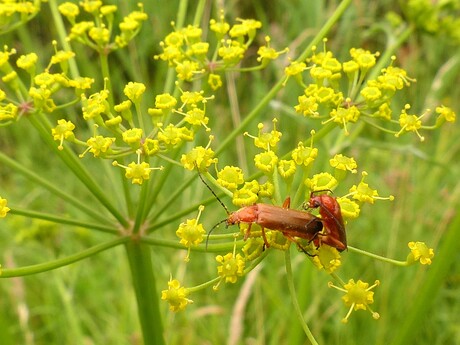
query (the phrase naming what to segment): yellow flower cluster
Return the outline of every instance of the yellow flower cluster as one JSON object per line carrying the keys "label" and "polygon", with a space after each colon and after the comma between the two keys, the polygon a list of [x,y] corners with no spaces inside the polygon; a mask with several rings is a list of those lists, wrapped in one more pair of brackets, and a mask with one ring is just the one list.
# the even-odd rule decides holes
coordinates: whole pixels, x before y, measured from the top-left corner
{"label": "yellow flower cluster", "polygon": [[[126,46],[138,33],[142,24],[147,18],[147,14],[143,12],[143,4],[139,2],[140,11],[134,11],[128,14],[118,26],[120,33],[115,36],[113,31],[114,27],[114,14],[117,10],[117,6],[113,5],[103,5],[102,1],[84,0],[79,3],[79,6],[70,2],[65,2],[59,5],[59,11],[72,25],[70,33],[68,37],[71,40],[75,40],[92,48],[97,51],[103,52],[106,54],[112,51]],[[76,19],[80,13],[80,9],[93,17],[93,21],[77,21]]]}
{"label": "yellow flower cluster", "polygon": [[[178,81],[191,81],[208,76],[207,83],[212,90],[216,90],[223,85],[221,76],[225,71],[237,69],[237,65],[241,62],[256,36],[257,30],[261,28],[261,22],[251,19],[239,19],[232,26],[225,21],[223,12],[218,21],[214,19],[210,20],[209,29],[215,36],[217,44],[213,46],[203,40],[203,30],[196,25],[189,25],[183,28],[176,28],[173,22],[174,31],[167,35],[161,43],[162,53],[154,56],[155,59],[160,59],[167,62],[170,67],[174,67]],[[265,37],[266,45],[258,49],[258,60],[261,65],[244,70],[253,70],[264,68],[271,60],[275,59],[282,53],[286,52],[287,48],[278,52],[270,46],[270,37]]]}
{"label": "yellow flower cluster", "polygon": [[[322,124],[335,123],[344,129],[345,134],[349,134],[349,125],[360,120],[379,129],[397,136],[407,132],[415,132],[421,141],[425,138],[419,133],[420,129],[433,129],[438,127],[446,121],[455,122],[455,113],[449,108],[442,106],[436,108],[438,117],[434,126],[422,125],[421,117],[432,111],[428,109],[423,115],[408,114],[411,105],[406,105],[400,112],[399,119],[395,119],[391,106],[391,101],[397,92],[410,85],[415,80],[407,76],[406,70],[391,65],[379,71],[373,71],[380,53],[372,53],[366,50],[354,48],[350,49],[350,60],[340,62],[332,52],[325,49],[321,52],[316,52],[315,46],[313,55],[304,62],[294,61],[285,69],[286,81],[292,77],[303,87],[304,91],[298,98],[298,103],[294,108],[297,113],[303,116],[322,120]],[[309,71],[308,76],[311,82],[306,85],[303,74],[304,71]],[[385,121],[391,124],[388,128],[375,124],[379,121]],[[399,124],[399,130],[392,129]],[[348,85],[344,89],[342,85]],[[346,78],[345,82],[340,81]]]}

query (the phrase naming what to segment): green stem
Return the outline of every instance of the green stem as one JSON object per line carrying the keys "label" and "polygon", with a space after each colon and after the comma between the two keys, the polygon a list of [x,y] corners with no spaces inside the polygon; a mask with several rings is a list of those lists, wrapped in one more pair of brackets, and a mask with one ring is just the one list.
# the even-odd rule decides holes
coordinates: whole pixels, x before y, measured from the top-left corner
{"label": "green stem", "polygon": [[195,176],[192,176],[187,179],[178,187],[175,190],[168,198],[169,199],[165,200],[164,204],[155,210],[156,212],[149,218],[154,219],[158,219],[161,214],[165,211],[171,208],[171,205],[174,205],[175,200],[180,197],[183,193],[183,192],[192,182],[195,178]]}
{"label": "green stem", "polygon": [[130,242],[126,244],[127,254],[130,265],[132,278],[138,306],[138,314],[140,321],[145,345],[161,345],[165,344],[163,333],[163,326],[159,306],[159,295],[156,288],[155,270],[151,255],[151,250],[148,245],[138,242]]}
{"label": "green stem", "polygon": [[72,225],[89,229],[93,229],[102,231],[108,233],[114,234],[118,234],[120,232],[113,226],[108,226],[95,223],[84,222],[84,221],[62,217],[42,212],[32,211],[28,209],[24,209],[13,207],[11,207],[9,214],[13,215],[17,215],[24,216],[28,218],[33,218],[47,220],[56,223]]}
{"label": "green stem", "polygon": [[113,107],[115,103],[114,102],[112,86],[110,76],[110,70],[108,60],[108,53],[103,52],[99,51],[100,60],[102,76],[103,76],[106,87],[106,88],[109,92],[108,97],[108,103],[109,103],[111,107]]}
{"label": "green stem", "polygon": [[[209,244],[206,249],[206,244],[199,244],[201,245],[191,247],[191,251],[198,252],[219,253],[231,251],[235,247],[238,249],[242,248],[245,244],[245,240],[234,241],[234,234],[225,235],[225,238],[231,238],[232,240],[224,243],[216,244]],[[141,237],[140,241],[146,244],[172,248],[179,249],[187,250],[187,248],[177,240],[171,240],[149,237]],[[213,238],[217,238],[217,234],[216,236]]]}
{"label": "green stem", "polygon": [[149,186],[150,186],[150,182],[149,182],[142,185],[138,203],[137,212],[136,211],[135,221],[133,229],[133,233],[135,234],[139,233],[140,230],[144,220],[145,220],[145,215],[147,211],[146,208],[146,202]]}
{"label": "green stem", "polygon": [[[196,286],[188,288],[190,292],[194,292],[197,291],[202,290],[210,286],[214,286],[222,280],[222,277],[219,276],[211,280]],[[244,276],[245,276],[250,272],[267,256],[269,251],[264,251],[260,256],[252,261],[251,262],[250,266],[244,269]]]}
{"label": "green stem", "polygon": [[347,247],[349,251],[358,253],[384,262],[393,264],[399,266],[408,266],[408,265],[407,261],[401,261],[392,259],[368,252],[354,247],[349,246]]}
{"label": "green stem", "polygon": [[319,345],[315,338],[305,321],[297,299],[292,271],[291,260],[290,255],[290,251],[289,249],[285,251],[285,263],[287,279],[288,286],[292,302],[294,307],[294,311],[307,337],[312,345]]}
{"label": "green stem", "polygon": [[[204,201],[195,204],[181,211],[176,213],[165,219],[159,222],[153,224],[148,227],[146,231],[148,233],[161,229],[164,225],[171,223],[193,212],[196,212],[199,206],[201,205],[205,206],[212,203],[217,201],[215,197],[213,196]],[[152,217],[151,220],[155,219],[157,218]],[[223,198],[223,195],[219,196]]]}
{"label": "green stem", "polygon": [[108,249],[129,241],[130,237],[121,237],[95,246],[64,258],[59,259],[40,264],[33,265],[19,268],[11,269],[0,269],[0,278],[4,278],[24,276],[29,275],[36,274],[48,271],[65,266],[66,266],[89,257]]}
{"label": "green stem", "polygon": [[[72,47],[67,39],[67,35],[63,21],[62,17],[59,12],[58,7],[56,0],[50,0],[48,1],[51,13],[57,33],[59,37],[59,43],[61,44],[65,51],[72,51]],[[73,58],[68,61],[71,75],[73,79],[79,77],[79,72],[78,67],[76,63],[75,58]]]}
{"label": "green stem", "polygon": [[381,69],[390,62],[391,58],[394,54],[397,48],[398,48],[411,36],[414,31],[415,27],[411,25],[404,29],[404,31],[398,34],[396,40],[392,41],[385,50],[384,54],[380,56],[376,65],[372,68],[372,72],[369,74],[367,79],[374,79],[377,75],[381,73]]}
{"label": "green stem", "polygon": [[19,173],[23,175],[31,181],[36,183],[74,206],[78,209],[94,219],[102,223],[109,224],[107,217],[91,208],[78,199],[69,194],[64,191],[54,183],[49,182],[40,176],[36,174],[31,170],[26,168],[22,165],[11,159],[4,154],[5,153],[0,152],[0,162],[3,166],[7,166]]}
{"label": "green stem", "polygon": [[199,26],[204,12],[204,8],[207,2],[206,0],[200,0],[196,6],[195,10],[195,14],[193,22],[194,25]]}
{"label": "green stem", "polygon": [[[179,2],[179,6],[177,11],[177,15],[175,23],[175,28],[178,29],[182,28],[184,23],[187,12],[188,2],[188,0],[182,0]],[[174,85],[176,73],[174,68],[168,68],[164,85],[164,92],[167,92],[172,93],[175,83]]]}
{"label": "green stem", "polygon": [[128,222],[113,204],[106,194],[100,187],[98,183],[93,179],[91,175],[82,164],[78,158],[76,158],[75,153],[65,146],[63,150],[59,150],[51,135],[51,127],[45,116],[41,113],[38,113],[28,117],[28,118],[37,130],[41,136],[41,137],[49,147],[57,153],[57,154],[74,174],[87,188],[106,209],[117,219],[119,223],[125,227],[128,227]]}

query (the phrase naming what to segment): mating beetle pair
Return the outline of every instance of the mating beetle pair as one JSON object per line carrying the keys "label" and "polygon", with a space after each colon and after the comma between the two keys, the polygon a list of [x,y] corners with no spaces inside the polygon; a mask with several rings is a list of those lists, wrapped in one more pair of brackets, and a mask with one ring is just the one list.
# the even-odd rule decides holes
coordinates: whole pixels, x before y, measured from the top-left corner
{"label": "mating beetle pair", "polygon": [[318,208],[321,218],[317,217],[310,213],[305,211],[290,209],[290,197],[286,199],[282,207],[266,204],[259,203],[249,206],[244,207],[234,212],[229,212],[225,205],[222,203],[215,193],[199,174],[200,178],[225,209],[229,217],[216,225],[225,222],[227,226],[246,222],[249,226],[245,234],[245,241],[249,236],[252,223],[259,224],[262,230],[262,235],[266,247],[269,247],[264,228],[279,231],[287,238],[298,245],[300,249],[308,254],[304,248],[300,246],[295,238],[300,238],[310,241],[315,241],[318,245],[323,243],[335,248],[340,251],[347,249],[347,245],[345,228],[340,206],[335,198],[327,194],[315,195],[316,193],[328,191],[330,190],[315,191],[311,192],[308,204],[308,208]]}

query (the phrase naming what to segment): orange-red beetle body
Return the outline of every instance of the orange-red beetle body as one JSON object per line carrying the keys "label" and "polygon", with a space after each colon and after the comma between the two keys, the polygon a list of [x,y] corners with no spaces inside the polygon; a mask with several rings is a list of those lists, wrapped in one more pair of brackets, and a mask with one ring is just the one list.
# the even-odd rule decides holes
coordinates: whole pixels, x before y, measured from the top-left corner
{"label": "orange-red beetle body", "polygon": [[[271,205],[258,203],[250,206],[244,207],[237,211],[231,213],[226,221],[227,225],[232,225],[242,223],[248,223],[249,227],[245,235],[245,240],[249,236],[251,223],[255,223],[262,227],[262,234],[266,245],[268,246],[264,229],[276,230],[281,232],[291,240],[295,237],[303,238],[310,241],[316,237],[318,232],[322,231],[323,225],[321,219],[307,212]],[[285,202],[286,207],[289,203],[289,197]]]}
{"label": "orange-red beetle body", "polygon": [[311,193],[308,206],[311,208],[319,208],[319,212],[325,229],[325,234],[320,237],[321,242],[333,247],[340,251],[347,249],[347,243],[345,227],[340,206],[335,198],[326,194],[314,195],[317,191]]}
{"label": "orange-red beetle body", "polygon": [[260,203],[244,207],[234,212],[230,212],[203,178],[198,169],[197,169],[199,177],[206,186],[216,198],[228,214],[228,217],[214,226],[209,232],[206,242],[206,247],[208,242],[209,236],[213,229],[220,224],[225,222],[227,226],[241,223],[245,223],[249,224],[244,237],[245,241],[249,237],[252,223],[258,224],[261,228],[263,240],[266,247],[269,247],[265,232],[265,228],[272,230],[279,231],[287,238],[298,245],[301,250],[310,255],[299,243],[296,238],[301,238],[309,241],[313,241],[323,229],[323,221],[317,217],[308,212],[290,209],[290,197],[286,198],[282,207]]}

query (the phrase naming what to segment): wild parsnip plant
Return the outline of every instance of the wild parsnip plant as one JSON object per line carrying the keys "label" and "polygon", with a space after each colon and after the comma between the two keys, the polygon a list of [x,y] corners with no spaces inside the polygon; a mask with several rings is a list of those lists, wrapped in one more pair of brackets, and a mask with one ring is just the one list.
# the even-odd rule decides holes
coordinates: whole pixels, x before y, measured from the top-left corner
{"label": "wild parsnip plant", "polygon": [[[320,327],[309,328],[310,319],[323,317],[305,312],[306,304],[296,283],[296,259],[309,263],[310,280],[327,275],[330,281],[322,285],[328,295],[323,314],[330,304],[343,323],[354,324],[354,311],[366,310],[370,319],[384,318],[384,312],[373,306],[380,284],[386,284],[384,273],[376,276],[350,264],[354,257],[362,257],[368,263],[385,263],[396,269],[418,263],[429,266],[435,261],[433,244],[414,238],[392,244],[407,251],[403,259],[375,253],[355,236],[335,247],[326,238],[336,236],[339,230],[349,234],[359,221],[372,218],[377,209],[397,200],[398,194],[376,184],[382,171],[374,167],[365,152],[355,156],[349,146],[372,133],[395,146],[404,138],[421,145],[432,139],[431,132],[443,132],[457,120],[454,109],[437,101],[419,111],[405,99],[409,89],[417,88],[416,79],[398,63],[397,49],[418,29],[459,41],[456,16],[450,16],[448,5],[437,7],[425,1],[411,1],[403,8],[411,25],[394,13],[388,14],[385,30],[398,32],[398,40],[378,51],[358,46],[350,46],[346,55],[335,53],[331,45],[332,30],[346,16],[351,0],[342,1],[300,52],[292,52],[267,34],[259,18],[232,18],[225,8],[211,7],[204,1],[198,1],[194,21],[186,22],[187,1],[181,1],[167,35],[154,37],[160,44],[148,52],[158,73],[164,73],[164,85],[149,85],[147,76],[127,70],[125,79],[115,79],[116,59],[131,58],[145,42],[137,40],[145,26],[151,26],[149,5],[138,2],[137,8],[123,15],[126,6],[96,1],[67,2],[47,1],[0,3],[0,29],[5,34],[24,29],[28,22],[44,13],[51,13],[55,40],[41,43],[53,52],[27,51],[16,42],[4,46],[0,56],[0,122],[4,134],[18,126],[39,135],[35,145],[46,147],[49,162],[60,161],[58,178],[38,171],[28,162],[19,160],[10,152],[0,151],[0,164],[7,174],[20,175],[61,202],[32,207],[13,196],[10,201],[8,182],[0,186],[0,216],[5,228],[16,229],[19,217],[42,222],[19,232],[20,240],[49,238],[66,229],[101,233],[75,252],[55,251],[55,257],[18,267],[10,262],[2,262],[0,278],[22,277],[69,266],[115,247],[124,247],[139,316],[142,341],[146,344],[182,343],[190,334],[163,327],[165,318],[170,319],[172,312],[187,313],[194,307],[196,312],[211,299],[231,289],[232,284],[252,284],[253,273],[279,263],[272,258],[284,252],[284,273],[294,313],[309,342],[315,345],[325,340]],[[307,206],[312,193],[329,194],[339,205],[346,229],[335,229],[323,221],[323,231],[304,235],[285,228],[269,229],[256,213],[227,230],[213,226],[220,211],[224,224],[231,211],[248,212],[248,207],[257,204],[283,205],[309,212],[321,219],[329,211],[321,204],[319,212]],[[235,115],[236,97],[232,88],[240,75],[262,76],[271,68],[279,69],[278,80],[267,81],[267,92],[252,100],[253,108],[240,118]],[[413,332],[415,316],[407,316],[407,324],[393,342],[403,341]],[[279,93],[288,88],[295,93],[297,101],[280,105]],[[70,341],[101,342],[86,330]],[[436,26],[426,26],[426,18],[439,18]],[[217,195],[224,208],[219,210],[208,205],[217,201]],[[278,106],[278,110],[265,110],[270,101]],[[241,339],[231,334],[227,342],[236,343]],[[15,149],[28,144],[26,140],[15,143]],[[297,123],[305,129],[298,137]],[[231,295],[226,302],[239,304]],[[228,96],[234,109],[228,110]],[[369,326],[378,328],[379,319]],[[212,189],[214,197],[200,179]],[[342,300],[342,308],[333,301]],[[444,268],[450,263],[441,259]]]}

